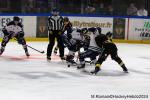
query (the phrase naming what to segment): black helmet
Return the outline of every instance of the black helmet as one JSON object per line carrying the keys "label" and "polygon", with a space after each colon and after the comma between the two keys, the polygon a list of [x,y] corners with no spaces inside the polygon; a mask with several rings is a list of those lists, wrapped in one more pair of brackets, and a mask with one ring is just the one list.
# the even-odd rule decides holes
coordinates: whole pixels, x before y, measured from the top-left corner
{"label": "black helmet", "polygon": [[13,19],[13,21],[20,21],[20,18],[16,16],[14,16]]}
{"label": "black helmet", "polygon": [[91,32],[95,32],[96,30],[96,28],[94,27],[92,27],[87,29],[89,30],[87,31]]}
{"label": "black helmet", "polygon": [[88,32],[88,29],[86,28],[82,28],[81,31],[84,35],[85,34]]}
{"label": "black helmet", "polygon": [[69,18],[68,17],[64,17],[64,21],[67,22],[69,21]]}
{"label": "black helmet", "polygon": [[110,31],[106,33],[107,38],[108,37],[111,37],[112,35],[112,33]]}
{"label": "black helmet", "polygon": [[51,15],[59,15],[59,10],[56,8],[54,8],[51,13],[53,14]]}
{"label": "black helmet", "polygon": [[102,31],[102,29],[100,27],[97,27],[97,29],[99,33],[100,35]]}
{"label": "black helmet", "polygon": [[55,8],[51,11],[55,12],[59,12],[60,11],[56,8]]}

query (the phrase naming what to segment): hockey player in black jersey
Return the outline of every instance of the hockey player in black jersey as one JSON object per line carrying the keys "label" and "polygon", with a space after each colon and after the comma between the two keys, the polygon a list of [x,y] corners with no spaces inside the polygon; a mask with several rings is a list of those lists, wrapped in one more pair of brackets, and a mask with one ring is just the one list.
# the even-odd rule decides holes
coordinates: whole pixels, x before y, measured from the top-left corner
{"label": "hockey player in black jersey", "polygon": [[0,55],[2,55],[3,51],[4,52],[6,44],[8,43],[10,39],[15,38],[17,39],[15,40],[19,41],[17,42],[23,46],[26,56],[30,56],[27,48],[25,38],[24,40],[24,35],[23,26],[21,22],[20,23],[20,18],[15,16],[14,18],[13,16],[13,21],[9,22],[6,26],[6,27],[3,28],[2,31],[4,35],[1,45],[0,51]]}
{"label": "hockey player in black jersey", "polygon": [[111,57],[113,61],[114,60],[120,65],[123,70],[123,71],[127,73],[128,71],[128,70],[123,62],[120,57],[119,57],[117,52],[118,50],[116,45],[108,39],[108,36],[102,35],[98,35],[95,39],[95,40],[97,44],[100,48],[103,48],[103,51],[101,55],[99,55],[98,61],[97,61],[95,66],[95,70],[90,73],[95,74],[97,74],[100,70],[100,68],[102,64],[110,54]]}
{"label": "hockey player in black jersey", "polygon": [[108,40],[112,42],[112,33],[110,31],[106,33],[106,35],[108,39]]}

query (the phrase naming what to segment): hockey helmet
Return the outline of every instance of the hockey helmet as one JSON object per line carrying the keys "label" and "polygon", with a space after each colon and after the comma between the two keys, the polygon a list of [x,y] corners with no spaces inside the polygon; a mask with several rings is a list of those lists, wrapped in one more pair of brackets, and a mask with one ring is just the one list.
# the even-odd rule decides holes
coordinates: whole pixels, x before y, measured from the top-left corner
{"label": "hockey helmet", "polygon": [[20,18],[16,16],[14,16],[13,19],[13,21],[20,21]]}
{"label": "hockey helmet", "polygon": [[96,32],[96,28],[94,27],[90,27],[92,28],[88,28],[89,33],[90,32],[94,32],[92,33]]}
{"label": "hockey helmet", "polygon": [[99,33],[100,35],[102,31],[102,29],[100,27],[97,27],[97,29]]}
{"label": "hockey helmet", "polygon": [[69,18],[68,17],[64,17],[64,21],[67,22],[69,21]]}
{"label": "hockey helmet", "polygon": [[81,31],[84,35],[85,34],[88,32],[88,29],[86,28],[82,28]]}
{"label": "hockey helmet", "polygon": [[77,28],[76,31],[80,33],[82,32],[81,29]]}
{"label": "hockey helmet", "polygon": [[59,10],[56,8],[54,8],[51,13],[51,14],[55,16],[59,15]]}
{"label": "hockey helmet", "polygon": [[110,31],[106,33],[107,38],[108,37],[112,37],[112,33]]}

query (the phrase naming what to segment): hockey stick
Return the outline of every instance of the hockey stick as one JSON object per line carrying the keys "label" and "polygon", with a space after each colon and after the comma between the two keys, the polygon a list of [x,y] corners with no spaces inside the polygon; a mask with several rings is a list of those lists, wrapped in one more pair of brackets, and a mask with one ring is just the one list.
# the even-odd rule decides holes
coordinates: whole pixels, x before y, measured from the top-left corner
{"label": "hockey stick", "polygon": [[34,48],[26,44],[26,46],[38,52],[43,54],[44,53],[46,52],[42,51],[41,51]]}
{"label": "hockey stick", "polygon": [[[41,51],[34,48],[26,44],[26,46],[38,52],[43,54],[44,53],[46,52],[42,51]],[[18,41],[17,40],[17,39],[14,38],[14,40]]]}
{"label": "hockey stick", "polygon": [[76,60],[77,63],[79,59],[79,57],[80,51],[79,49],[78,54]]}

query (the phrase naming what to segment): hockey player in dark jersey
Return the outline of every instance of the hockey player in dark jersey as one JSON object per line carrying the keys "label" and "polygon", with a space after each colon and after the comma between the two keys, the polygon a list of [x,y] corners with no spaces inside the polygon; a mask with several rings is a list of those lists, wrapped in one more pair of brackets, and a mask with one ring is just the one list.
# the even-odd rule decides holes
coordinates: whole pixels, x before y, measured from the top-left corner
{"label": "hockey player in dark jersey", "polygon": [[68,17],[64,17],[64,26],[63,30],[64,32],[67,31],[67,35],[68,34],[72,33],[72,23],[70,21]]}
{"label": "hockey player in dark jersey", "polygon": [[90,33],[90,41],[88,49],[84,52],[82,54],[81,52],[79,56],[80,64],[80,65],[76,68],[81,69],[85,67],[85,58],[90,58],[93,63],[97,62],[96,61],[96,56],[97,56],[101,53],[102,49],[99,47],[98,46],[95,41],[95,37],[99,35],[100,33],[101,35],[101,28],[97,27],[99,28],[95,28],[93,27],[88,29],[88,33]]}
{"label": "hockey player in dark jersey", "polygon": [[112,33],[110,31],[106,33],[106,35],[109,41],[110,40],[112,43]]}
{"label": "hockey player in dark jersey", "polygon": [[[64,23],[63,32],[61,33],[67,32],[68,37],[67,35],[68,38],[72,36],[70,35],[72,31],[72,23],[70,22],[68,17],[64,17]],[[54,49],[54,54],[57,54],[57,50],[59,49],[58,46],[58,44]]]}
{"label": "hockey player in dark jersey", "polygon": [[2,31],[4,35],[1,45],[0,51],[0,55],[2,55],[3,51],[4,52],[6,44],[8,43],[10,39],[15,38],[17,39],[15,40],[19,41],[17,42],[23,46],[26,56],[30,56],[27,48],[25,38],[24,40],[24,35],[23,26],[21,22],[20,23],[20,18],[15,16],[14,18],[13,16],[13,21],[9,22],[6,26],[7,27],[4,27]]}
{"label": "hockey player in dark jersey", "polygon": [[96,61],[95,70],[90,73],[95,74],[97,74],[100,70],[100,68],[102,64],[110,54],[111,57],[113,61],[114,60],[120,65],[123,70],[123,71],[127,73],[128,71],[128,70],[123,62],[120,57],[119,57],[117,52],[118,50],[116,45],[108,39],[108,36],[102,35],[98,35],[95,39],[97,45],[101,48],[103,48],[103,52],[102,53],[99,57],[97,63]]}

